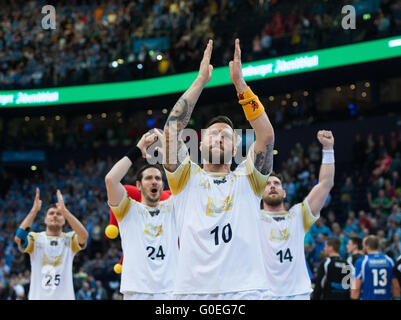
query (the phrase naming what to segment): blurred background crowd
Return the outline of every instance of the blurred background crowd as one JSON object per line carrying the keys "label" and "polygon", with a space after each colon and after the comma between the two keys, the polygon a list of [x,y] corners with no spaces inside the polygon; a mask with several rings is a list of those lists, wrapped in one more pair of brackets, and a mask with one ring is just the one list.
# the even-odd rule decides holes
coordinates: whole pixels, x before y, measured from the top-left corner
{"label": "blurred background crowd", "polygon": [[[11,0],[0,8],[0,88],[5,89],[21,89],[133,80],[188,71],[196,70],[207,40],[214,39],[214,51],[212,63],[215,67],[227,65],[233,54],[234,38],[240,37],[244,62],[304,51],[324,48],[401,34],[401,0],[326,1],[266,0],[154,0],[150,1],[106,0],[64,0],[55,2],[57,30],[44,30],[39,22],[44,16],[40,9],[52,1],[30,0]],[[358,29],[354,30],[343,29],[341,23],[344,15],[339,8],[352,4],[356,9]]]}

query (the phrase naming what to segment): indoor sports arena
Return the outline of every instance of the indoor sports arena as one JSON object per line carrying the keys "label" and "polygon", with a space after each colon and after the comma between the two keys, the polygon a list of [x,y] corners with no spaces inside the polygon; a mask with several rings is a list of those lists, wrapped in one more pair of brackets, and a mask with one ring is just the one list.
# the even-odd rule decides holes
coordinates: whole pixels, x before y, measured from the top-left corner
{"label": "indoor sports arena", "polygon": [[[169,304],[154,306],[153,315],[191,312],[182,300],[227,300],[240,304],[247,300],[400,300],[401,259],[401,0],[320,1],[316,0],[57,0],[8,0],[0,8],[0,300],[173,300],[184,309],[169,309]],[[239,306],[230,314],[246,312]]]}

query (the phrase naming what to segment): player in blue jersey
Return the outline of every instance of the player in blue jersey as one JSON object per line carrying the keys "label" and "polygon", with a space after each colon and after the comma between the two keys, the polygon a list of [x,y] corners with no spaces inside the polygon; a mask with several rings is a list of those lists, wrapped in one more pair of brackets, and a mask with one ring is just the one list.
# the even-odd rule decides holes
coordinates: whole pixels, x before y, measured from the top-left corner
{"label": "player in blue jersey", "polygon": [[351,298],[356,300],[360,298],[363,300],[390,300],[392,296],[398,300],[400,296],[400,287],[398,281],[393,273],[394,261],[388,256],[379,252],[379,241],[377,237],[373,235],[368,235],[363,241],[363,245],[366,255],[358,259],[355,264],[355,269],[356,275],[354,287],[351,291]]}

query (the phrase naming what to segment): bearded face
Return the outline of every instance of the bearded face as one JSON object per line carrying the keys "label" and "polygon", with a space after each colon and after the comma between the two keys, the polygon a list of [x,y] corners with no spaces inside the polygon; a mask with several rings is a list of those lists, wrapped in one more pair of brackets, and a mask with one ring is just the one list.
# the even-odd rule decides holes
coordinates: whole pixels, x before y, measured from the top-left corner
{"label": "bearded face", "polygon": [[232,158],[236,152],[236,148],[234,144],[234,131],[228,124],[224,123],[215,123],[205,130],[203,137],[200,147],[202,157],[207,163],[216,164],[227,164],[231,163]]}
{"label": "bearded face", "polygon": [[282,184],[279,178],[273,176],[268,178],[268,182],[264,192],[263,195],[263,200],[267,205],[271,207],[275,207],[280,206],[283,202],[286,195],[286,193],[282,186]]}
{"label": "bearded face", "polygon": [[61,212],[55,208],[50,208],[46,213],[44,223],[45,221],[46,228],[50,230],[51,231],[56,232],[61,230],[65,223],[65,219]]}
{"label": "bearded face", "polygon": [[159,170],[155,168],[151,167],[143,171],[141,182],[137,181],[137,186],[143,198],[149,203],[156,203],[160,201],[161,194],[163,189],[163,183],[162,176]]}

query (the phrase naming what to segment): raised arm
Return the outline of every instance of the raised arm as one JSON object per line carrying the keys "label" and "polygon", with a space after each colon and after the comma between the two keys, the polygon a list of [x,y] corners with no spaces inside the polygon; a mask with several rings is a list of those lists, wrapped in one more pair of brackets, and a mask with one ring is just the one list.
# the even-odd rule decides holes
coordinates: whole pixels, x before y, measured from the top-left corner
{"label": "raised arm", "polygon": [[205,85],[210,81],[213,67],[210,63],[211,56],[213,45],[213,41],[209,40],[201,62],[198,76],[189,88],[179,99],[171,111],[164,127],[165,140],[164,161],[164,165],[167,170],[172,172],[176,170],[179,165],[184,158],[187,151],[181,137],[182,130],[186,127],[189,121],[195,105]]}
{"label": "raised arm", "polygon": [[114,206],[118,206],[123,198],[126,191],[124,187],[121,183],[121,181],[126,174],[133,163],[142,157],[144,158],[147,157],[146,153],[146,149],[152,144],[156,141],[157,137],[155,133],[151,133],[147,132],[141,138],[137,145],[130,150],[127,154],[115,164],[107,174],[105,178],[105,182],[107,194],[109,205]]}
{"label": "raised arm", "polygon": [[273,163],[274,131],[272,126],[262,104],[256,95],[251,90],[246,83],[242,75],[241,52],[239,43],[239,39],[235,39],[235,46],[234,59],[229,63],[230,71],[230,77],[236,89],[240,104],[242,105],[247,119],[255,132],[256,138],[254,145],[254,163],[257,170],[264,175],[268,174],[272,171]]}
{"label": "raised arm", "polygon": [[58,201],[56,205],[58,210],[60,211],[71,227],[75,232],[77,236],[79,245],[83,248],[88,238],[88,233],[84,226],[82,224],[65,206],[62,195],[60,191],[61,190],[57,190],[57,197]]}
{"label": "raised arm", "polygon": [[334,138],[331,131],[322,130],[318,132],[317,137],[319,141],[323,147],[323,151],[322,164],[320,168],[319,179],[318,184],[314,186],[308,195],[307,198],[311,211],[314,216],[317,216],[323,207],[330,192],[334,185],[334,176],[335,172],[334,157]]}
{"label": "raised arm", "polygon": [[42,205],[42,200],[40,200],[40,189],[36,187],[36,193],[33,206],[32,208],[28,214],[22,222],[19,227],[16,235],[14,239],[14,240],[18,245],[25,244],[26,244],[27,236],[28,232],[27,229],[31,227],[35,218],[37,214],[40,210]]}

